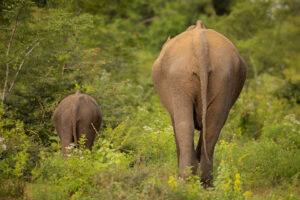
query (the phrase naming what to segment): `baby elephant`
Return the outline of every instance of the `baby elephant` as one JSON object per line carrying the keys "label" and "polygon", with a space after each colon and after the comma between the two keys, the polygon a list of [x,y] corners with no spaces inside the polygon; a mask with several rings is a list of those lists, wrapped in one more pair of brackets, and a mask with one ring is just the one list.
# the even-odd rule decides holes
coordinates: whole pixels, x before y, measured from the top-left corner
{"label": "baby elephant", "polygon": [[86,94],[83,94],[79,89],[73,94],[69,95],[69,96],[62,100],[56,109],[52,117],[56,129],[59,136],[61,140],[62,145],[62,149],[63,155],[66,151],[66,147],[73,143],[77,144],[79,138],[84,134],[87,139],[85,143],[86,148],[91,149],[94,141],[96,131],[98,131],[101,125],[102,119],[102,114],[100,109],[97,103],[93,98]]}

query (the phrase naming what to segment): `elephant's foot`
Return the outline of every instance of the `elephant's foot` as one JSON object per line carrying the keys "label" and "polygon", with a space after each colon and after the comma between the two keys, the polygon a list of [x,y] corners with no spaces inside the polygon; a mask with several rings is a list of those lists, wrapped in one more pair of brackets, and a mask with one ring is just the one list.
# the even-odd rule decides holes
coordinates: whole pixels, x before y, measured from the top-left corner
{"label": "elephant's foot", "polygon": [[214,186],[212,182],[213,182],[213,179],[211,175],[205,178],[201,178],[201,182],[203,187],[206,189],[210,188],[214,188]]}
{"label": "elephant's foot", "polygon": [[212,188],[216,187],[212,184],[212,181],[205,182],[201,181],[202,183],[202,185],[204,189]]}

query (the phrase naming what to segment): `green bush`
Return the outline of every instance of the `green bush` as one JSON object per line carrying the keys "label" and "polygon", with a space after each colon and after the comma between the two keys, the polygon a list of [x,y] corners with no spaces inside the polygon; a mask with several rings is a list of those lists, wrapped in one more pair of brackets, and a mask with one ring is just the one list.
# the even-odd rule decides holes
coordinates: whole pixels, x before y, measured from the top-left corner
{"label": "green bush", "polygon": [[39,150],[39,146],[37,143],[33,142],[33,138],[26,135],[24,129],[23,122],[14,119],[10,117],[14,113],[7,111],[4,106],[0,105],[0,183],[0,196],[16,196],[22,195],[23,191],[26,181],[30,180],[31,174],[31,170],[35,167],[35,163],[39,161],[37,155]]}
{"label": "green bush", "polygon": [[[40,163],[32,172],[32,177],[35,183],[28,186],[29,194],[33,199],[53,199],[70,197],[73,198],[77,195],[81,194],[85,194],[92,190],[95,183],[97,174],[106,173],[107,170],[127,168],[129,166],[130,156],[126,154],[121,153],[114,149],[112,144],[108,141],[104,139],[95,140],[95,144],[92,152],[81,148],[74,148],[71,144],[68,148],[67,154],[64,158],[60,151],[53,153],[45,152],[41,151],[39,156],[40,158]],[[58,188],[61,188],[54,194],[47,192],[49,191],[54,191]],[[83,138],[82,138],[80,143],[84,144]],[[44,192],[40,192],[41,188]]]}

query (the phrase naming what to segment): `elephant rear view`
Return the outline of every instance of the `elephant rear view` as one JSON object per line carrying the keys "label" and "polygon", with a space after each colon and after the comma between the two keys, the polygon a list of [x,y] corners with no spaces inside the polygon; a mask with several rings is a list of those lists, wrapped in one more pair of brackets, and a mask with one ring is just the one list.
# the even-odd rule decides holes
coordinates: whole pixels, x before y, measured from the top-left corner
{"label": "elephant rear view", "polygon": [[100,109],[97,103],[93,98],[86,94],[84,94],[80,91],[78,89],[75,93],[68,96],[62,100],[54,112],[52,119],[55,125],[56,130],[60,138],[62,145],[62,152],[65,153],[66,151],[66,147],[73,143],[76,145],[81,136],[85,134],[86,140],[85,144],[86,148],[91,149],[92,147],[96,132],[99,131],[101,125],[102,119],[102,114]]}
{"label": "elephant rear view", "polygon": [[[152,69],[152,78],[155,89],[159,96],[161,101],[168,111],[171,117],[175,138],[177,150],[179,176],[185,178],[191,174],[187,170],[191,165],[193,174],[197,173],[198,164],[200,163],[201,171],[201,180],[205,186],[210,186],[212,178],[211,174],[213,169],[213,159],[214,147],[231,108],[237,99],[243,87],[245,80],[247,67],[245,62],[235,47],[227,38],[213,30],[205,28],[204,24],[199,20],[196,25],[191,26],[184,32],[171,39],[169,38],[164,44],[159,56],[154,63]],[[202,131],[196,148],[194,148],[194,128]]]}

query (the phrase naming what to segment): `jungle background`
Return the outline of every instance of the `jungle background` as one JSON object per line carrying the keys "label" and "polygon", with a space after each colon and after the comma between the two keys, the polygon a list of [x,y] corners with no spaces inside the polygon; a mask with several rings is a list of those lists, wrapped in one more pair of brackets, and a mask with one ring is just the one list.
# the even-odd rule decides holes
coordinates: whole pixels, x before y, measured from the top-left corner
{"label": "jungle background", "polygon": [[[300,53],[300,0],[154,0],[150,1],[139,0],[0,0],[0,94],[1,98],[0,115],[0,199],[187,199],[300,199]],[[196,22],[200,18],[207,27],[223,34],[233,42],[248,65],[247,79],[241,95],[232,109],[216,146],[214,161],[214,189],[203,190],[196,176],[185,182],[177,178],[177,159],[173,132],[169,115],[160,102],[151,82],[151,67],[168,35],[174,37]],[[78,89],[84,91],[96,99],[103,112],[103,124],[98,134],[92,152],[81,148],[84,138],[80,142],[80,149],[70,149],[66,158],[61,155],[60,142],[50,117],[60,101]],[[197,131],[195,139],[200,136]]]}

